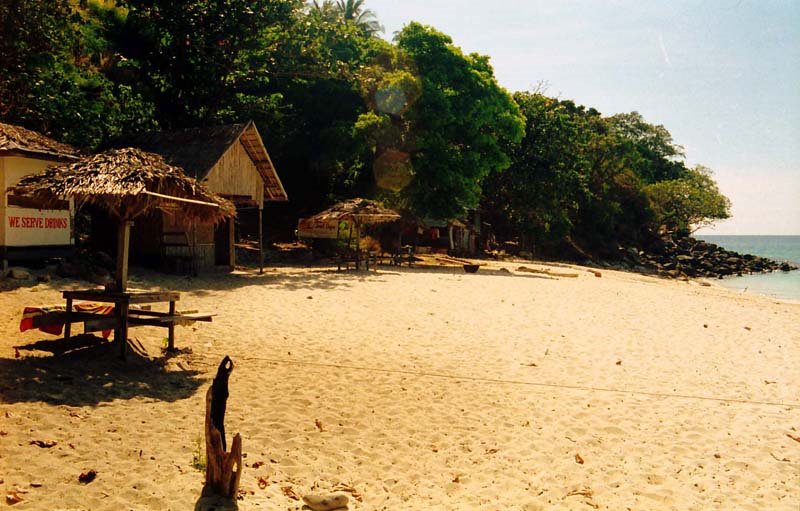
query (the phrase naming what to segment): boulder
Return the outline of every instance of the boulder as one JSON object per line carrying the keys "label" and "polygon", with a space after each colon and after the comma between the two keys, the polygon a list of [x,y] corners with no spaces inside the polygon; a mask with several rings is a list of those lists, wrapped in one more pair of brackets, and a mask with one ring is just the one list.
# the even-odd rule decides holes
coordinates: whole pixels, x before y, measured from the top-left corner
{"label": "boulder", "polygon": [[792,270],[794,268],[787,262],[783,262],[785,263],[781,264],[780,269],[781,271],[788,272]]}
{"label": "boulder", "polygon": [[9,269],[8,274],[12,279],[21,280],[25,280],[31,278],[31,274],[27,269],[18,267],[14,267]]}
{"label": "boulder", "polygon": [[78,269],[75,265],[71,263],[66,261],[62,261],[58,266],[56,272],[59,276],[64,277],[74,277],[78,276]]}

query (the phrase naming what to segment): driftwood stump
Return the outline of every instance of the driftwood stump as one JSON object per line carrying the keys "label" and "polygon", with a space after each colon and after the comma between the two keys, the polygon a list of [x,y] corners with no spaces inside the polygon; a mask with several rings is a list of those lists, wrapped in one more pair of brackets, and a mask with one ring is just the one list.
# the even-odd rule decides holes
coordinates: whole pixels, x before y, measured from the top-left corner
{"label": "driftwood stump", "polygon": [[227,355],[220,364],[213,382],[206,395],[205,433],[206,449],[206,463],[205,484],[200,498],[195,505],[195,511],[230,511],[238,509],[237,496],[243,464],[242,459],[241,437],[237,433],[233,438],[230,452],[226,452],[226,443],[224,425],[224,418],[228,395],[228,381],[234,365]]}

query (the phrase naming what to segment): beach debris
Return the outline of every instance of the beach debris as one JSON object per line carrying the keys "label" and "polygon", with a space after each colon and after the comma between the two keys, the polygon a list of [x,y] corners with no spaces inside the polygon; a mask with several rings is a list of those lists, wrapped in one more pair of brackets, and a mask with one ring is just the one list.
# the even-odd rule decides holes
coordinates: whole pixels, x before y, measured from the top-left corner
{"label": "beach debris", "polygon": [[527,420],[522,424],[522,427],[530,427],[530,422],[531,421]]}
{"label": "beach debris", "polygon": [[752,330],[751,327],[748,326],[744,326],[744,328],[745,330],[750,331]]}
{"label": "beach debris", "polygon": [[718,453],[716,453],[712,456],[717,459],[721,459],[721,455]]}
{"label": "beach debris", "polygon": [[323,426],[322,422],[318,419],[315,419],[315,425],[320,432],[322,432],[326,431]]}
{"label": "beach debris", "polygon": [[313,296],[309,295],[308,297],[307,295],[307,299],[311,300],[312,298],[313,300]]}
{"label": "beach debris", "polygon": [[39,481],[32,481],[28,484],[33,488],[38,488],[43,486],[43,484]]}
{"label": "beach debris", "polygon": [[785,434],[791,439],[799,443],[800,443],[800,436],[796,436],[789,433]]}
{"label": "beach debris", "polygon": [[347,495],[341,491],[336,493],[326,494],[309,494],[302,497],[303,502],[314,511],[329,511],[346,507],[349,500]]}
{"label": "beach debris", "polygon": [[258,478],[258,487],[261,489],[265,489],[269,484],[269,483],[268,479],[262,476]]}
{"label": "beach debris", "polygon": [[81,473],[78,478],[78,481],[82,484],[88,484],[95,480],[97,473],[94,469],[91,469],[86,472]]}
{"label": "beach debris", "polygon": [[776,461],[783,462],[791,462],[791,460],[787,458],[778,458],[778,457],[773,454],[775,453],[770,452],[770,456],[774,458]]}
{"label": "beach debris", "polygon": [[21,494],[25,493],[24,490],[15,489],[8,492],[6,496],[6,503],[9,505],[14,505],[24,500]]}
{"label": "beach debris", "polygon": [[585,462],[583,458],[580,456],[581,455],[576,453],[574,458],[575,458],[576,463],[580,464],[584,464]]}
{"label": "beach debris", "polygon": [[262,461],[257,461],[252,464],[252,468],[257,469],[264,465],[264,462]]}
{"label": "beach debris", "polygon": [[239,433],[233,436],[230,452],[228,451],[225,437],[224,420],[228,396],[228,380],[235,366],[229,356],[225,356],[220,363],[215,377],[206,394],[205,427],[205,481],[201,495],[195,505],[195,511],[228,510],[237,509],[235,500],[243,497],[239,487],[243,466],[242,442]]}
{"label": "beach debris", "polygon": [[578,489],[568,492],[564,497],[577,496],[582,496],[590,499],[593,495],[593,490],[587,487],[587,488]]}
{"label": "beach debris", "polygon": [[340,482],[333,487],[332,491],[339,492],[339,491],[349,493],[356,501],[360,502],[364,501],[362,495],[351,485],[344,483]]}
{"label": "beach debris", "polygon": [[497,453],[500,450],[496,448],[490,448],[485,451],[485,454],[489,455]]}
{"label": "beach debris", "polygon": [[617,360],[615,364],[615,365],[620,366],[622,365],[622,361],[621,360]]}
{"label": "beach debris", "polygon": [[530,268],[525,266],[521,266],[516,269],[516,271],[521,272],[546,275],[552,277],[558,277],[577,278],[579,275],[576,273],[556,272],[548,269],[543,270]]}
{"label": "beach debris", "polygon": [[456,474],[452,480],[453,483],[460,483],[460,475]]}
{"label": "beach debris", "polygon": [[35,445],[41,448],[50,448],[54,447],[57,443],[56,441],[50,440],[31,440],[28,445]]}
{"label": "beach debris", "polygon": [[764,383],[768,385],[771,384],[773,384],[778,383],[776,381],[764,380]]}
{"label": "beach debris", "polygon": [[703,324],[703,328],[708,328],[708,324]]}
{"label": "beach debris", "polygon": [[600,278],[602,277],[602,273],[600,271],[589,269],[588,272],[593,274],[595,277]]}
{"label": "beach debris", "polygon": [[537,367],[539,366],[535,363],[532,362],[528,363],[524,363],[520,365],[522,365],[528,367]]}
{"label": "beach debris", "polygon": [[288,486],[282,486],[281,489],[282,493],[287,497],[293,500],[299,501],[302,499],[301,498],[294,490],[291,485],[286,485]]}

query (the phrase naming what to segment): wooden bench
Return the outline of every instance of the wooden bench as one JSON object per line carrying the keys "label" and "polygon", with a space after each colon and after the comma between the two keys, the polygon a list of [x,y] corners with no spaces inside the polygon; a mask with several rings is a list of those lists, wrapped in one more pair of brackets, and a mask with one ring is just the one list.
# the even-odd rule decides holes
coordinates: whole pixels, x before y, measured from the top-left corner
{"label": "wooden bench", "polygon": [[[150,326],[167,328],[169,332],[168,339],[168,349],[174,349],[174,326],[190,326],[195,322],[211,322],[215,314],[207,313],[201,313],[195,310],[185,311],[159,312],[150,310],[149,305],[129,307],[128,312],[127,325],[131,327],[140,326]],[[84,333],[88,333],[111,330],[116,330],[119,325],[119,319],[116,314],[101,314],[63,310],[43,313],[32,318],[32,328],[61,325],[65,325],[65,338],[69,337],[71,330],[68,325],[79,323],[84,323]]]}

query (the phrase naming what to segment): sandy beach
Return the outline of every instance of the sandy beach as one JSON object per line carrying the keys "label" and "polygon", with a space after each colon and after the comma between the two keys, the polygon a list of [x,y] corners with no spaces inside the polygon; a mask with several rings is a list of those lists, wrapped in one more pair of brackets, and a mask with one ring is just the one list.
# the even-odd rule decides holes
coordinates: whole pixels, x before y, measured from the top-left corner
{"label": "sandy beach", "polygon": [[[334,272],[324,268],[272,268],[263,275],[245,271],[191,279],[134,271],[131,287],[181,291],[180,307],[217,313],[212,323],[177,329],[177,345],[185,352],[162,359],[163,330],[140,328],[130,332],[139,353],[122,363],[109,343],[80,350],[40,331],[18,332],[22,306],[61,303],[60,290],[81,287],[81,282],[62,280],[0,293],[0,488],[23,499],[9,508],[24,510],[192,510],[204,478],[192,463],[202,445],[205,392],[223,355],[234,359],[226,429],[242,435],[245,458],[240,509],[302,509],[294,495],[337,489],[349,492],[352,510],[744,509],[798,510],[800,501],[800,304],[717,288],[605,270],[600,279],[582,267],[550,267],[550,271],[577,274],[576,278],[515,271],[521,263],[491,263],[473,275],[453,270],[381,268],[378,272]],[[86,485],[79,476],[93,469],[98,475]]]}

